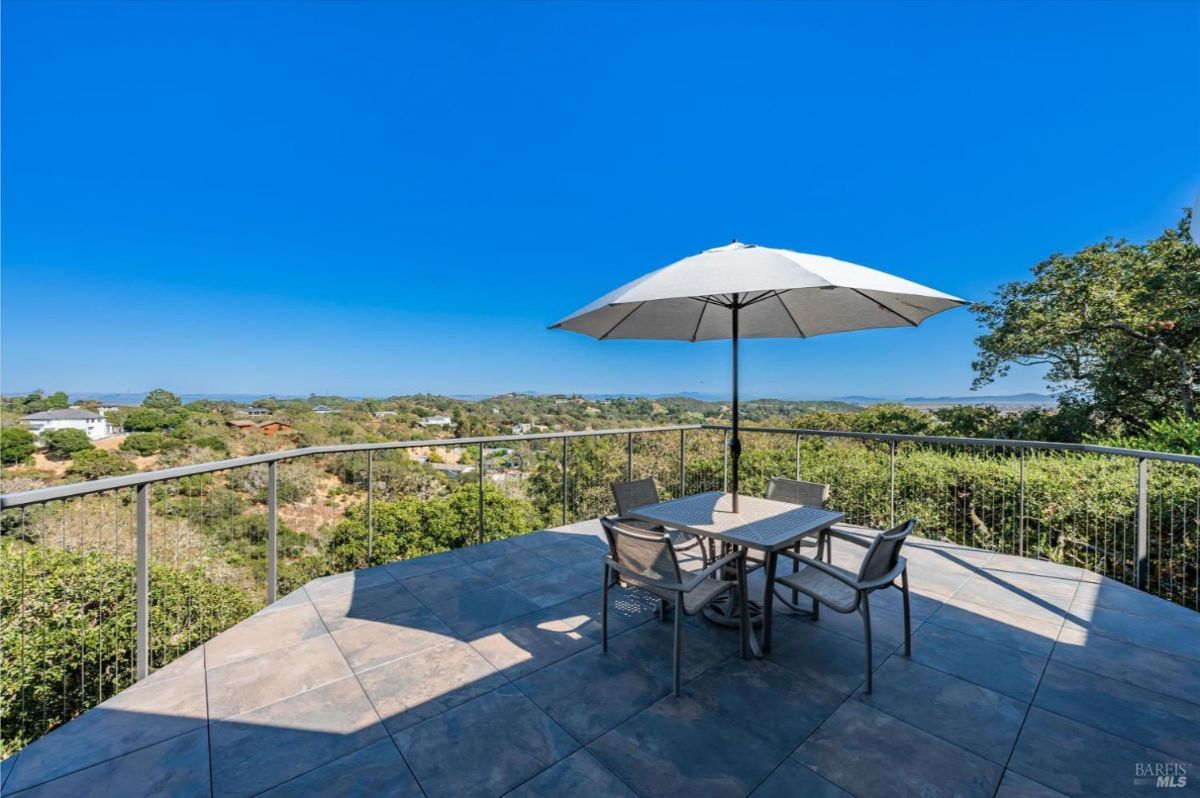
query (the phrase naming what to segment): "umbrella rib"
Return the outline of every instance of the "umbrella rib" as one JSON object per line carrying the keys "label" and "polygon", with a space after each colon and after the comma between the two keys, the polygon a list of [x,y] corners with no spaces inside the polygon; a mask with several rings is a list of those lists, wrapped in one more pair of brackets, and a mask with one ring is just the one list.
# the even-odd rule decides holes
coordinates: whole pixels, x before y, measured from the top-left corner
{"label": "umbrella rib", "polygon": [[902,314],[889,307],[881,301],[868,295],[861,290],[852,288],[851,290],[872,302],[882,309],[896,316],[911,326],[917,327],[918,323],[913,321]]}
{"label": "umbrella rib", "polygon": [[627,320],[646,303],[642,302],[635,306],[626,314],[620,319],[606,332],[598,340],[604,340],[615,331],[615,329]]}
{"label": "umbrella rib", "polygon": [[701,303],[701,310],[692,336],[691,336],[690,342],[696,342],[698,333],[705,311],[710,303],[706,300]]}
{"label": "umbrella rib", "polygon": [[775,296],[778,300],[792,322],[797,332],[802,339],[807,337],[803,332],[791,311],[783,300],[782,295],[776,291]]}

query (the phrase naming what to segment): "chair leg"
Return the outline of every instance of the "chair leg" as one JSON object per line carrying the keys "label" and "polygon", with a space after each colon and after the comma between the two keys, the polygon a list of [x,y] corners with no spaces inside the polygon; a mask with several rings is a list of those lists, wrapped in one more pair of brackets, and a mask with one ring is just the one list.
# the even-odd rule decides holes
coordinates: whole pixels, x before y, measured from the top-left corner
{"label": "chair leg", "polygon": [[610,569],[606,562],[604,568],[604,582],[602,590],[602,651],[606,652],[608,649],[608,597],[610,585]]}
{"label": "chair leg", "polygon": [[679,697],[681,679],[680,675],[681,667],[682,627],[684,613],[682,609],[683,594],[678,592],[675,605],[674,636],[673,677],[673,692],[675,696]]}
{"label": "chair leg", "polygon": [[[791,589],[791,603],[793,607],[798,604],[798,591],[795,589]],[[799,561],[794,559],[792,561],[792,574],[794,575],[798,573],[799,567]],[[801,545],[797,544],[793,551],[799,555]],[[818,560],[819,558],[819,552],[818,554]]]}
{"label": "chair leg", "polygon": [[911,657],[911,623],[909,589],[906,567],[901,573],[901,586],[903,601],[904,631],[905,637],[905,657]]}
{"label": "chair leg", "polygon": [[863,636],[866,641],[866,694],[870,695],[871,689],[871,675],[875,670],[875,661],[874,649],[871,648],[871,607],[866,598],[867,593],[863,593],[863,602],[858,607],[858,611],[863,617]]}
{"label": "chair leg", "polygon": [[869,695],[872,691],[873,657],[870,613],[867,595],[864,593],[861,600],[859,611],[863,618],[864,626],[866,676],[865,693]]}

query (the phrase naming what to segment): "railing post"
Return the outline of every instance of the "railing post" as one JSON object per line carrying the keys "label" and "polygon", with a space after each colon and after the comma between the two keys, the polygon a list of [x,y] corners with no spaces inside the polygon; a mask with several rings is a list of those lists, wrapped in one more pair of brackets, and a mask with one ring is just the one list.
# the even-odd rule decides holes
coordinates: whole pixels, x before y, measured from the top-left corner
{"label": "railing post", "polygon": [[148,675],[149,662],[148,595],[149,521],[149,484],[142,484],[137,487],[136,495],[137,505],[137,544],[135,587],[136,605],[136,679],[141,680]]}
{"label": "railing post", "polygon": [[566,525],[568,521],[568,438],[564,436],[562,439],[562,453],[561,457],[562,471],[562,524]]}
{"label": "railing post", "polygon": [[728,493],[729,461],[729,430],[723,432],[723,468],[722,491]]}
{"label": "railing post", "polygon": [[797,432],[795,440],[795,478],[798,482],[801,478],[801,436]]}
{"label": "railing post", "polygon": [[267,579],[267,603],[270,604],[276,601],[278,580],[277,573],[277,539],[278,517],[278,486],[277,461],[270,461],[268,465],[268,501],[267,530],[268,534],[267,547],[268,568]]}
{"label": "railing post", "polygon": [[1019,505],[1018,556],[1025,557],[1025,540],[1026,522],[1025,499],[1025,448],[1019,448]]}
{"label": "railing post", "polygon": [[368,450],[367,455],[367,490],[366,505],[368,536],[368,556],[367,561],[369,565],[373,564],[373,450]]}
{"label": "railing post", "polygon": [[1144,458],[1139,458],[1137,469],[1137,520],[1135,587],[1140,590],[1147,590],[1149,578],[1148,547],[1148,461]]}
{"label": "railing post", "polygon": [[627,433],[627,466],[626,481],[633,481],[633,433]]}
{"label": "railing post", "polygon": [[895,517],[895,476],[896,454],[897,447],[896,442],[893,440],[889,442],[890,455],[889,462],[889,526],[894,527],[896,522]]}
{"label": "railing post", "polygon": [[685,438],[686,430],[680,429],[679,454],[679,490],[678,497],[681,498],[686,495],[686,461],[685,448],[686,440]]}
{"label": "railing post", "polygon": [[478,485],[479,489],[478,506],[478,534],[479,542],[482,543],[484,539],[484,496],[485,474],[485,447],[482,441],[479,445],[479,474]]}

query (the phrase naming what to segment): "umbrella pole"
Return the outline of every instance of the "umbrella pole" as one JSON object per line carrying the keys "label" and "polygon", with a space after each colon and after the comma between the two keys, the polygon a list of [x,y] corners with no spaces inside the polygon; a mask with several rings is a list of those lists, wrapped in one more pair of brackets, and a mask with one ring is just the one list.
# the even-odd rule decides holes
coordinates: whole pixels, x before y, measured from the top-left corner
{"label": "umbrella pole", "polygon": [[738,513],[739,495],[739,464],[741,448],[739,434],[739,407],[738,384],[739,369],[738,364],[739,329],[739,310],[738,297],[734,295],[734,301],[731,307],[732,319],[732,432],[730,448],[732,464],[732,513]]}

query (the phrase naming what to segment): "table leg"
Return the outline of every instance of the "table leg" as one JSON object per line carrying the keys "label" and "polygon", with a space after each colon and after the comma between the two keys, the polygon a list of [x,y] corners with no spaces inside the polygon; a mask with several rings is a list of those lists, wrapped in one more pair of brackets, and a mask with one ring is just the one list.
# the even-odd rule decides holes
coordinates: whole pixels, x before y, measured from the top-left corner
{"label": "table leg", "polygon": [[761,648],[764,655],[770,653],[772,636],[772,611],[774,600],[774,584],[777,566],[778,556],[777,552],[768,551],[765,557],[765,583],[762,607],[763,629],[763,638]]}

